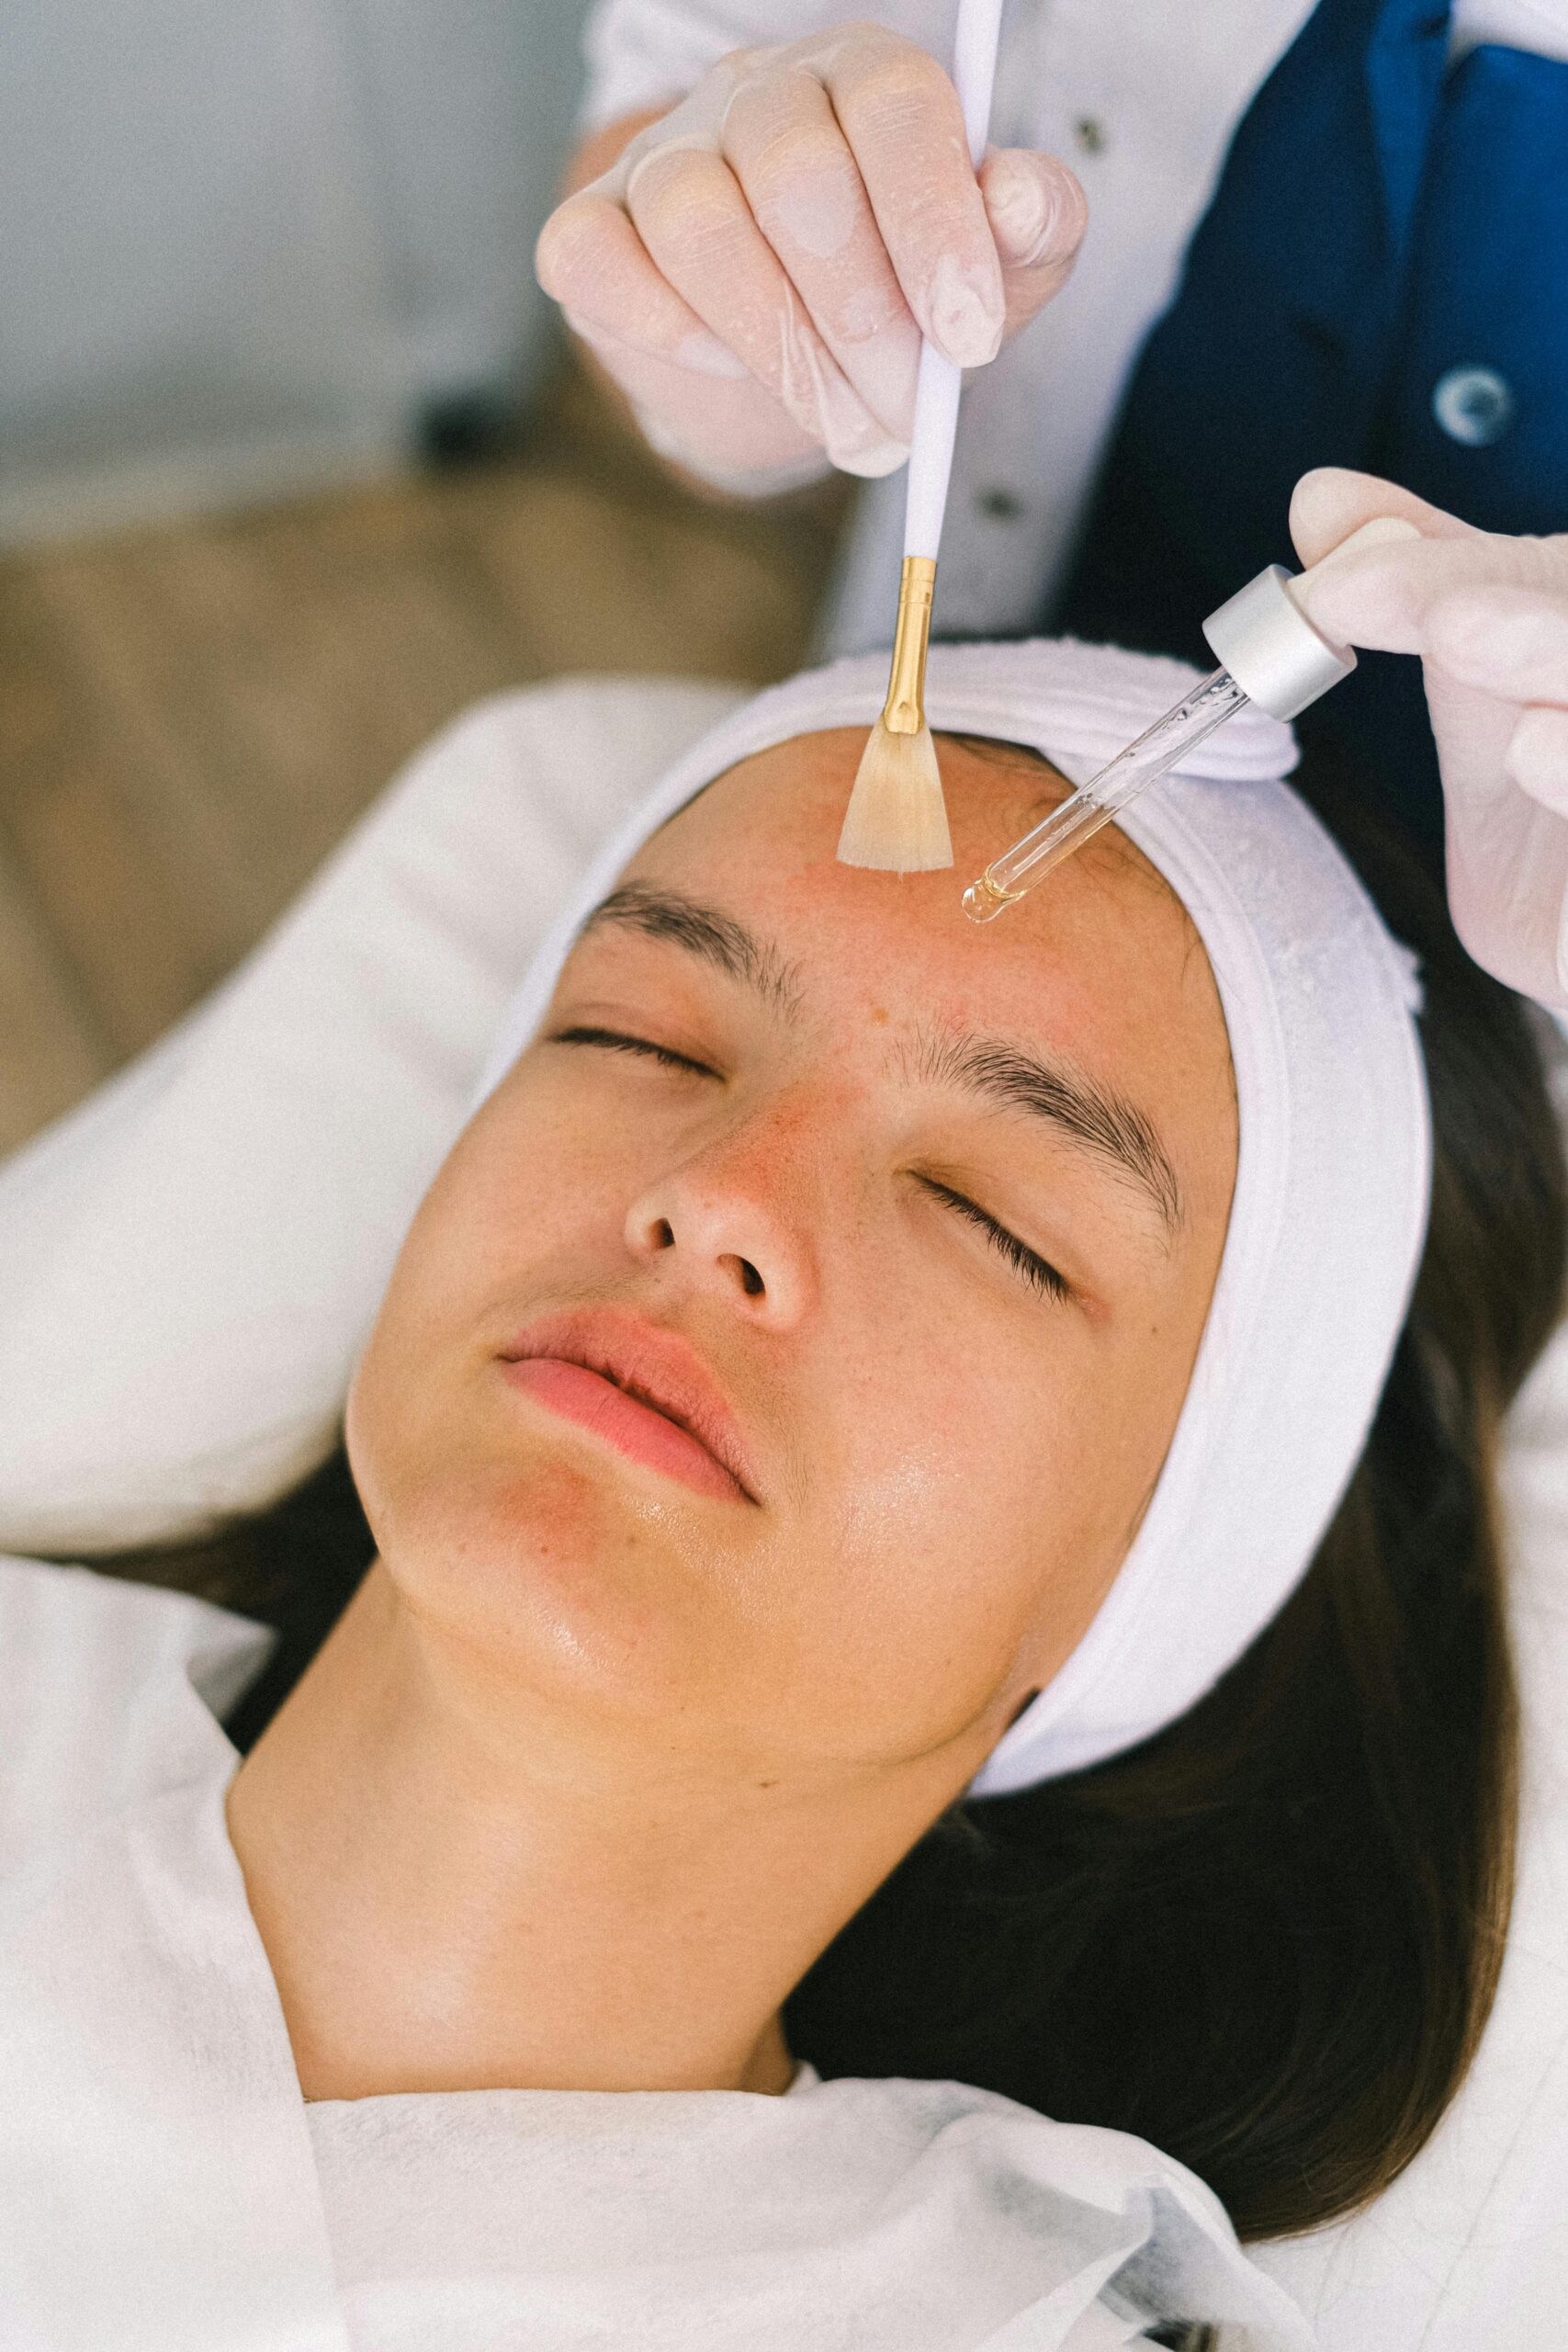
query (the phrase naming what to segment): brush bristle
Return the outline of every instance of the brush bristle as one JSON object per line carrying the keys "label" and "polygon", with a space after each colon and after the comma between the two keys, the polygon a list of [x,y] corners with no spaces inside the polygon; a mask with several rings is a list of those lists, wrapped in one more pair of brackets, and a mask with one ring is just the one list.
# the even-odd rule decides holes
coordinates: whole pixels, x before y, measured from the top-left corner
{"label": "brush bristle", "polygon": [[929,727],[914,734],[894,734],[879,718],[868,740],[854,783],[837,850],[838,861],[855,866],[904,873],[950,868],[953,858],[937,757]]}

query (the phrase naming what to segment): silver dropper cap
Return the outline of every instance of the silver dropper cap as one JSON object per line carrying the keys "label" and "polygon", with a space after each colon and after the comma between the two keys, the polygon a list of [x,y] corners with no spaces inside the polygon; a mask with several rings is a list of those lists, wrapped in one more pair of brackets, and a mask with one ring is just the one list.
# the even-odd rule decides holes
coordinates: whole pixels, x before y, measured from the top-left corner
{"label": "silver dropper cap", "polygon": [[1269,566],[1207,617],[1201,628],[1211,649],[1252,703],[1280,720],[1291,720],[1356,668],[1355,651],[1325,639],[1306,616],[1292,594],[1292,576],[1279,565]]}
{"label": "silver dropper cap", "polygon": [[1372,546],[1419,537],[1418,528],[1404,517],[1381,516],[1369,520],[1298,576],[1270,565],[1207,617],[1202,630],[1214,654],[1251,702],[1280,720],[1290,720],[1356,669],[1355,651],[1325,637],[1305,615],[1298,597],[1305,582]]}

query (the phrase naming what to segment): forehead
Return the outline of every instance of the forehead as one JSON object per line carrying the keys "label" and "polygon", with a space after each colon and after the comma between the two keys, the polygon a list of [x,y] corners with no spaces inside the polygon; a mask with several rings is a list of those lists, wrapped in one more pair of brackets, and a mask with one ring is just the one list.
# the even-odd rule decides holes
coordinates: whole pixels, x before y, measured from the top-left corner
{"label": "forehead", "polygon": [[835,857],[837,837],[865,736],[858,728],[799,737],[732,768],[656,834],[626,868],[627,877],[671,884],[721,905],[799,967],[807,1009],[841,1017],[1006,1029],[1047,1044],[1162,1105],[1195,1086],[1212,1100],[1216,1077],[1229,1097],[1229,1056],[1222,1010],[1201,944],[1185,910],[1156,870],[1111,826],[1032,894],[987,927],[971,925],[959,908],[963,887],[1069,788],[1054,772],[991,749],[981,754],[944,738],[938,744],[956,861],[950,872],[899,876],[841,866]]}

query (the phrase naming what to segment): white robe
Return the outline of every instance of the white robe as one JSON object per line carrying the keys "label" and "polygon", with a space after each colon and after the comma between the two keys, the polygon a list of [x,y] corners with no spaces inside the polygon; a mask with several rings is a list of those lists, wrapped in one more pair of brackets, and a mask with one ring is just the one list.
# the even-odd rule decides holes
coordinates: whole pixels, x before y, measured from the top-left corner
{"label": "white robe", "polygon": [[1226,2352],[1302,2352],[1312,2341],[1292,2303],[1240,2255],[1215,2199],[1183,2169],[1127,2135],[1055,2124],[993,2095],[950,2084],[808,2080],[793,2095],[481,2093],[368,2101],[313,2116],[301,2098],[279,2000],[226,1831],[223,1797],[237,1759],[218,1719],[265,1655],[264,1633],[186,1598],[35,1563],[0,1560],[0,2341],[8,2352],[328,2352],[612,2346],[649,2352],[1105,2352],[1134,2341],[1149,2311],[1224,2322]]}

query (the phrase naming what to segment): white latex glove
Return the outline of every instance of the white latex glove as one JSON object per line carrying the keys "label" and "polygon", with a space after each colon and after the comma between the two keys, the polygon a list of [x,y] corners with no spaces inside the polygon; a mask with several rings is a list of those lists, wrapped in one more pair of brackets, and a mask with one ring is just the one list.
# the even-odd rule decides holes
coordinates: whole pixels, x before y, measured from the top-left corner
{"label": "white latex glove", "polygon": [[990,151],[976,179],[951,79],[925,51],[877,24],[851,23],[789,45],[737,51],[719,62],[683,103],[634,138],[607,173],[564,201],[547,222],[536,252],[538,279],[627,395],[652,446],[713,482],[754,492],[835,466],[866,477],[889,473],[907,458],[921,332],[963,367],[980,366],[1061,287],[1088,218],[1082,190],[1065,164],[1026,150]]}
{"label": "white latex glove", "polygon": [[1398,515],[1414,523],[1423,536],[1352,554],[1302,590],[1303,605],[1325,634],[1357,647],[1419,653],[1440,763],[1445,800],[1448,888],[1455,928],[1475,961],[1506,983],[1555,1010],[1568,1010],[1568,536],[1517,537],[1483,532],[1374,477],[1323,468],[1302,478],[1292,503],[1291,531],[1303,563],[1313,563],[1373,515]]}

